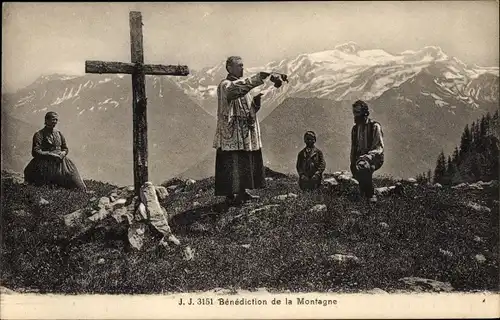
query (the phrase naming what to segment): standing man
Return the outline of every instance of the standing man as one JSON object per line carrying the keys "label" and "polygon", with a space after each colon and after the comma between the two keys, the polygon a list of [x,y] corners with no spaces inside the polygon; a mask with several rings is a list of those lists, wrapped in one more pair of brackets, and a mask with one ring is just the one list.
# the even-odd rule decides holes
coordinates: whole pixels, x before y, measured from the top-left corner
{"label": "standing man", "polygon": [[352,105],[355,124],[352,129],[351,136],[350,168],[354,178],[358,181],[361,195],[371,202],[376,202],[377,198],[374,194],[374,189],[372,176],[374,171],[378,170],[383,165],[384,159],[384,151],[383,134],[381,126],[378,122],[369,119],[369,107],[364,101],[358,100]]}
{"label": "standing man", "polygon": [[261,103],[261,94],[252,98],[249,92],[254,88],[263,84],[263,80],[271,74],[262,72],[247,78],[243,78],[243,62],[240,56],[230,56],[226,62],[227,77],[219,85],[217,91],[218,98],[217,127],[213,145],[216,150],[215,196],[226,196],[226,201],[230,202],[234,201],[239,202],[259,198],[248,193],[247,189],[256,189],[264,187],[265,179],[262,152],[261,132],[257,116]]}

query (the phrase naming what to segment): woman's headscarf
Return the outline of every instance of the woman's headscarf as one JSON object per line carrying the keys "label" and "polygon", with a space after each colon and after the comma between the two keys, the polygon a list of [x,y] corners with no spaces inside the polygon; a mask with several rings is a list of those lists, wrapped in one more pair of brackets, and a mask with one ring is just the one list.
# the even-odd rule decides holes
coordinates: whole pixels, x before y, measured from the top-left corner
{"label": "woman's headscarf", "polygon": [[50,111],[46,113],[45,116],[45,120],[47,120],[53,118],[54,116],[58,116],[58,114],[56,112]]}

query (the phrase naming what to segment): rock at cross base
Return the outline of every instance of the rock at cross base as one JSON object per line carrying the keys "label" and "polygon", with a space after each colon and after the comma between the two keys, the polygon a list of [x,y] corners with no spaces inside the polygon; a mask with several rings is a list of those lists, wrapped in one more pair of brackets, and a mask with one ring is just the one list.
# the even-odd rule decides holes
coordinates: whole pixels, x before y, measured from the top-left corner
{"label": "rock at cross base", "polygon": [[149,218],[149,222],[161,233],[163,234],[165,238],[169,239],[169,237],[173,235],[171,230],[168,224],[167,218],[164,214],[164,212],[158,200],[155,188],[151,182],[147,182],[141,187],[140,194],[141,202],[143,203],[146,209]]}
{"label": "rock at cross base", "polygon": [[[141,187],[139,197],[129,191],[129,187],[118,188],[112,191],[108,197],[94,198],[89,204],[87,208],[83,208],[64,216],[64,223],[72,234],[72,239],[80,236],[95,227],[99,224],[103,225],[108,229],[114,225],[121,230],[121,224],[126,222],[128,231],[127,234],[130,245],[137,250],[141,250],[145,243],[146,233],[148,229],[146,225],[150,224],[163,235],[159,245],[167,247],[171,244],[178,246],[182,244],[172,232],[168,223],[169,216],[164,208],[159,204],[159,198],[168,196],[168,193],[164,187],[155,187],[151,182],[147,182]],[[186,260],[192,260],[194,251],[185,248],[184,256]],[[111,198],[115,198],[113,202]]]}
{"label": "rock at cross base", "polygon": [[157,195],[160,200],[163,200],[167,198],[169,194],[168,189],[162,186],[157,186],[155,187]]}
{"label": "rock at cross base", "polygon": [[95,222],[100,221],[107,217],[110,213],[110,211],[105,209],[106,208],[100,208],[99,211],[88,218],[90,221]]}
{"label": "rock at cross base", "polygon": [[177,185],[171,185],[166,188],[168,192],[175,192],[176,190],[179,186]]}
{"label": "rock at cross base", "polygon": [[110,198],[106,197],[101,197],[99,201],[98,207],[101,208],[109,208],[111,203],[111,202]]}

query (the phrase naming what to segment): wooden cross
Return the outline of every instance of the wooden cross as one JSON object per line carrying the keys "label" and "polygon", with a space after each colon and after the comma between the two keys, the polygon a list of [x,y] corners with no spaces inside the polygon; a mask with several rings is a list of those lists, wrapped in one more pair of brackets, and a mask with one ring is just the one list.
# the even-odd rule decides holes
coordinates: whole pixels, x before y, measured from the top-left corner
{"label": "wooden cross", "polygon": [[133,148],[134,170],[134,184],[135,192],[138,196],[140,188],[148,179],[148,151],[147,128],[147,100],[145,90],[145,75],[162,75],[185,76],[189,75],[189,70],[187,66],[159,65],[144,64],[142,21],[142,17],[141,12],[131,11],[129,14],[130,34],[131,52],[131,63],[95,61],[85,61],[85,73],[114,74],[132,74],[133,106]]}

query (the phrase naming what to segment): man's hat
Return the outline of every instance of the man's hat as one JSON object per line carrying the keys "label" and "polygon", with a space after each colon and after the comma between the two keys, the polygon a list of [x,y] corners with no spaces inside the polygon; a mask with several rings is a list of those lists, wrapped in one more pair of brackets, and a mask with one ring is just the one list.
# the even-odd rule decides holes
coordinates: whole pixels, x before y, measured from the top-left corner
{"label": "man's hat", "polygon": [[352,106],[353,110],[353,114],[357,116],[362,116],[369,115],[369,108],[365,101],[359,100],[357,100]]}
{"label": "man's hat", "polygon": [[45,118],[46,120],[49,119],[53,118],[54,116],[58,116],[57,112],[51,111],[50,111],[45,114]]}

